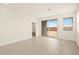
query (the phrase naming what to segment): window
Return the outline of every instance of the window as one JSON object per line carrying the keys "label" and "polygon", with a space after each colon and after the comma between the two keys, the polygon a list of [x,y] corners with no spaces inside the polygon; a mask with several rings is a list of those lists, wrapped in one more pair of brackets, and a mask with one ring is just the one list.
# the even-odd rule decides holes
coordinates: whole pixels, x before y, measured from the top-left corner
{"label": "window", "polygon": [[47,25],[48,30],[51,31],[57,31],[57,26],[58,24],[57,19],[50,19],[52,20],[48,20]]}
{"label": "window", "polygon": [[48,37],[52,37],[57,38],[58,34],[58,19],[49,19],[47,22],[47,33]]}
{"label": "window", "polygon": [[50,20],[46,23],[48,24],[47,27],[57,27],[57,19],[53,20]]}
{"label": "window", "polygon": [[63,30],[66,31],[72,31],[72,30],[73,18],[71,17],[67,18],[64,18],[64,26]]}

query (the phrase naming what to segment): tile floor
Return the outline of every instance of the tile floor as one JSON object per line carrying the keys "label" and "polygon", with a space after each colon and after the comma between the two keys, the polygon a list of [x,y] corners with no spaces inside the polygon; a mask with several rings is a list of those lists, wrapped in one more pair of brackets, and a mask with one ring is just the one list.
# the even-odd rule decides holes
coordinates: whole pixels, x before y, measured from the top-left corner
{"label": "tile floor", "polygon": [[25,40],[15,43],[3,46],[0,47],[0,55],[78,55],[79,54],[79,50],[77,45],[76,42],[71,41],[67,40],[62,40],[53,38],[43,37],[39,37],[37,38],[36,38]]}

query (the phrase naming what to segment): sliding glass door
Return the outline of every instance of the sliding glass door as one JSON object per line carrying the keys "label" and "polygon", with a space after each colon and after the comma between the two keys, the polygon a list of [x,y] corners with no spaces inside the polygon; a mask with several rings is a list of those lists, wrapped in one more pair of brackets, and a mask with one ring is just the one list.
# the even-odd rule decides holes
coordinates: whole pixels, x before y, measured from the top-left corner
{"label": "sliding glass door", "polygon": [[57,19],[50,19],[52,20],[48,20],[47,23],[47,33],[48,37],[53,37],[57,38],[58,30],[58,23]]}

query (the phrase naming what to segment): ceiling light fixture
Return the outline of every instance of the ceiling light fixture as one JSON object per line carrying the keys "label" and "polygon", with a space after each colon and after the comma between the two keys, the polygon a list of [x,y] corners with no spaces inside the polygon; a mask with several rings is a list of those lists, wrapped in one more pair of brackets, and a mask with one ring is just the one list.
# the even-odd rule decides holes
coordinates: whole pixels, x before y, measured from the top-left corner
{"label": "ceiling light fixture", "polygon": [[48,9],[48,11],[51,11],[53,9]]}

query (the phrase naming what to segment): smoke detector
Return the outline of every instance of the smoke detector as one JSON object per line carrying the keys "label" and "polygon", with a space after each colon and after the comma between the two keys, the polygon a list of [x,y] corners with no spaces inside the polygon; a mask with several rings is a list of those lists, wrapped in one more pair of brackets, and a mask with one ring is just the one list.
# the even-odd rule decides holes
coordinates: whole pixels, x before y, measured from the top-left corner
{"label": "smoke detector", "polygon": [[53,9],[48,9],[48,11],[51,11]]}

